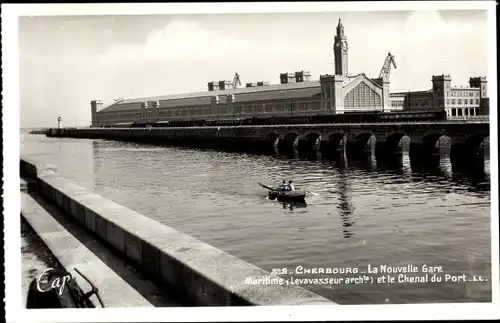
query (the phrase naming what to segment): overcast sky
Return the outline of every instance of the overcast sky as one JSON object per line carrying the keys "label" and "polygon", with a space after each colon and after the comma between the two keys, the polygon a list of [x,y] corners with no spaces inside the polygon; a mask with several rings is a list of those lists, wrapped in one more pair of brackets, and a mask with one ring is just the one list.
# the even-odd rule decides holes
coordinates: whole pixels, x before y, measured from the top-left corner
{"label": "overcast sky", "polygon": [[301,70],[310,70],[313,79],[318,79],[320,74],[333,73],[333,40],[338,19],[342,17],[349,46],[349,74],[365,73],[369,77],[377,77],[389,50],[395,55],[397,67],[391,74],[391,92],[431,88],[431,75],[449,73],[454,85],[467,85],[469,76],[488,76],[488,36],[486,11],[378,12],[353,12],[250,14],[182,15],[21,17],[19,21],[21,127],[55,126],[57,116],[62,116],[64,126],[88,125],[90,118],[90,101],[97,99],[108,102],[117,97],[137,97],[203,91],[210,80],[232,80],[235,71],[240,74],[242,82],[268,81],[273,84],[279,83],[279,73]]}

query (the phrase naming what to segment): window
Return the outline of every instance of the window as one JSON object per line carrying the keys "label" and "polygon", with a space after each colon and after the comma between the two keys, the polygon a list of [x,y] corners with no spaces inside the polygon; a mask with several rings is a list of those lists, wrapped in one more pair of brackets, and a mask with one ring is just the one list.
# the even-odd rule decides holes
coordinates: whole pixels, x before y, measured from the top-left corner
{"label": "window", "polygon": [[460,108],[456,110],[458,110],[458,116],[462,116],[462,109]]}
{"label": "window", "polygon": [[360,84],[350,91],[347,94],[344,99],[344,107],[347,108],[373,107],[381,107],[381,100],[379,95],[372,90],[364,83],[360,83]]}
{"label": "window", "polygon": [[468,104],[468,100],[466,99],[464,99],[464,104],[467,105]]}
{"label": "window", "polygon": [[449,103],[449,99],[446,99],[446,103],[448,106]]}
{"label": "window", "polygon": [[469,99],[469,104],[473,104],[473,99]]}
{"label": "window", "polygon": [[476,98],[475,101],[476,104],[479,104],[479,99]]}
{"label": "window", "polygon": [[458,103],[459,105],[462,104],[462,100],[460,99],[458,99]]}
{"label": "window", "polygon": [[469,96],[473,96],[473,93],[471,92],[469,92]]}
{"label": "window", "polygon": [[452,99],[451,102],[452,105],[454,105],[456,100],[454,99]]}
{"label": "window", "polygon": [[456,108],[452,108],[451,114],[452,116],[456,116],[457,114],[457,109]]}

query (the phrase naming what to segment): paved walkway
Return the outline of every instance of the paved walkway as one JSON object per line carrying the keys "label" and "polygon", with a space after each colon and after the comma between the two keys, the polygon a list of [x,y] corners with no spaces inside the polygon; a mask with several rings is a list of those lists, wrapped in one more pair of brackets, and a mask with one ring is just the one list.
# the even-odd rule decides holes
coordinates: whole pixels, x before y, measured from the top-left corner
{"label": "paved walkway", "polygon": [[[27,193],[21,181],[21,207],[23,246],[23,301],[26,301],[27,288],[32,279],[39,276],[43,270],[54,266],[54,257],[73,275],[84,292],[91,290],[89,284],[78,274],[74,271],[75,267],[90,279],[99,290],[100,295],[106,307],[162,307],[181,306],[172,295],[167,294],[125,262],[120,256],[112,251],[75,223],[71,222],[54,206],[47,203],[35,193]],[[100,307],[96,297],[92,295],[91,299],[96,306]]]}

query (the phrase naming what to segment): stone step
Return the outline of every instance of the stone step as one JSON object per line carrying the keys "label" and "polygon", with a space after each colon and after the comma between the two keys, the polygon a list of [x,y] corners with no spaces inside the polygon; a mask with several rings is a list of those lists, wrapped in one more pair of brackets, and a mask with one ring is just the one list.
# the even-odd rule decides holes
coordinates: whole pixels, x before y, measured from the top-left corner
{"label": "stone step", "polygon": [[[73,277],[84,292],[90,291],[90,287],[87,281],[82,278],[74,269],[75,267],[83,273],[99,290],[100,296],[104,303],[105,307],[153,307],[154,305],[147,300],[134,288],[130,285],[119,275],[91,251],[86,245],[92,241],[85,241],[85,244],[73,235],[59,222],[32,196],[23,192],[21,195],[21,216],[26,220],[48,248],[61,264]],[[95,296],[91,296],[91,300],[97,307],[101,307]]]}
{"label": "stone step", "polygon": [[31,180],[27,180],[22,178],[20,178],[20,191],[23,192],[29,193],[35,191],[35,187],[36,185],[35,181]]}

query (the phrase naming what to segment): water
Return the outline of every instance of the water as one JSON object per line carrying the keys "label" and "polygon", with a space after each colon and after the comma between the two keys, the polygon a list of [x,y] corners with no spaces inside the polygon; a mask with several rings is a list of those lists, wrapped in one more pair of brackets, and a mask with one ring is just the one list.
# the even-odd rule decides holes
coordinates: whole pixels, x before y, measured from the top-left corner
{"label": "water", "polygon": [[[355,267],[365,270],[368,264],[401,266],[405,264],[442,266],[445,273],[473,275],[491,279],[490,222],[490,189],[489,158],[465,169],[456,168],[446,156],[423,165],[410,161],[408,153],[387,162],[370,157],[357,161],[343,158],[314,160],[298,158],[236,154],[215,151],[153,146],[98,140],[48,138],[44,136],[24,134],[20,151],[36,154],[38,159],[57,165],[60,173],[67,178],[108,198],[269,271],[278,268],[287,268],[289,272],[297,266],[326,268]],[[364,304],[491,301],[491,282],[472,282],[462,283],[442,282],[436,283],[403,284],[302,285],[340,304]],[[266,199],[266,192],[255,183],[261,182],[273,185],[289,178],[310,191],[306,207],[285,205]],[[316,275],[292,275],[297,278],[312,277]]]}

